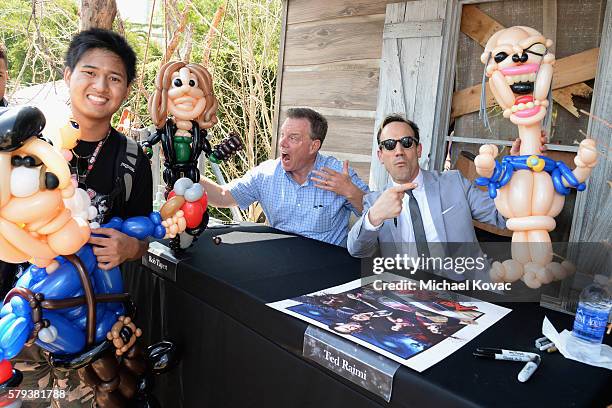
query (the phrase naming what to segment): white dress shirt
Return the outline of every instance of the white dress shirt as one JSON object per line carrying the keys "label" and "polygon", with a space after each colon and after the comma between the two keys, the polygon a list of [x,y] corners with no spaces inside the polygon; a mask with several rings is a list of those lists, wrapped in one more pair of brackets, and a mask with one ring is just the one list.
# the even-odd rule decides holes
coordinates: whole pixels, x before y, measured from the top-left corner
{"label": "white dress shirt", "polygon": [[[427,240],[427,242],[440,242],[432,217],[428,203],[425,187],[423,184],[423,175],[419,168],[419,172],[413,181],[417,186],[413,191],[414,196],[419,206]],[[401,230],[402,242],[411,243],[415,242],[415,238],[409,208],[409,204],[410,196],[406,193],[403,198],[403,207],[398,219],[397,227]],[[368,218],[369,211],[363,215],[364,219],[363,224],[365,229],[371,231],[376,231],[380,229],[382,225],[377,226],[373,226]],[[393,182],[393,186],[397,186],[400,184]]]}

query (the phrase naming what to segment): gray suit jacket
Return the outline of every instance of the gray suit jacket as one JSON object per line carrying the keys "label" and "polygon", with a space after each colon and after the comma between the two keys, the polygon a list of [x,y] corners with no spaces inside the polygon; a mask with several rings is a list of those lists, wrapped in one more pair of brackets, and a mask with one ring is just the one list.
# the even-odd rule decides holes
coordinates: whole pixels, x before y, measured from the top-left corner
{"label": "gray suit jacket", "polygon": [[[465,178],[456,170],[439,173],[420,169],[423,174],[423,182],[432,218],[438,235],[442,243],[477,243],[472,219],[491,224],[501,228],[505,228],[505,220],[498,212],[493,201],[486,192],[479,189]],[[364,205],[363,216],[358,219],[349,232],[347,246],[351,255],[357,257],[367,257],[372,256],[380,249],[380,254],[385,257],[395,256],[402,253],[400,229],[394,223],[393,219],[386,220],[378,231],[367,231],[363,225],[363,218],[382,192],[371,192],[364,197]]]}

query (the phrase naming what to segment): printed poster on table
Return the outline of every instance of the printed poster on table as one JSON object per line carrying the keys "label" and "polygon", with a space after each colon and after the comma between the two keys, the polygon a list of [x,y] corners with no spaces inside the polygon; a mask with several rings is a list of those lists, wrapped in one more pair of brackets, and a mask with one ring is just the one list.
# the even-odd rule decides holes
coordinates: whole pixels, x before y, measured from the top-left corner
{"label": "printed poster on table", "polygon": [[[465,345],[505,316],[511,310],[497,305],[449,292],[438,292],[414,289],[418,285],[410,285],[406,278],[386,273],[379,276],[361,279],[321,291],[281,301],[267,304],[271,307],[350,340],[415,370],[421,372],[434,365]],[[381,282],[401,283],[393,290],[383,288]]]}

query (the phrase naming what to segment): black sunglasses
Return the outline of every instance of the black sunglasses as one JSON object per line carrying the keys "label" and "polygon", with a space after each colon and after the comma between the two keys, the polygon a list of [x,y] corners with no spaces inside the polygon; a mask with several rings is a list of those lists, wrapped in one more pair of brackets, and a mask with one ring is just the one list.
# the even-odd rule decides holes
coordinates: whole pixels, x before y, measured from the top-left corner
{"label": "black sunglasses", "polygon": [[383,147],[387,150],[392,151],[396,148],[397,143],[400,142],[401,146],[406,149],[411,148],[413,144],[416,145],[418,144],[418,141],[414,138],[410,136],[405,136],[398,140],[394,139],[388,139],[380,142],[379,147]]}

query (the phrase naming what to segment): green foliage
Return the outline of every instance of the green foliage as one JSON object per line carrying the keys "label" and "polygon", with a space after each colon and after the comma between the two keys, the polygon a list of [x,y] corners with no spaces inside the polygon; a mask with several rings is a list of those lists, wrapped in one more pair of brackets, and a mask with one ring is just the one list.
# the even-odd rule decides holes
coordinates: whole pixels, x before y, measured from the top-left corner
{"label": "green foliage", "polygon": [[[115,21],[114,29],[124,34],[136,52],[139,62],[137,78],[125,103],[113,120],[115,126],[124,107],[135,115],[134,125],[145,127],[151,124],[147,107],[147,98],[154,92],[154,84],[165,50],[179,24],[183,13],[187,13],[187,34],[183,33],[177,49],[170,60],[186,59],[185,51],[190,49],[189,61],[201,63],[208,61],[207,67],[213,76],[214,91],[219,103],[218,115],[219,123],[211,129],[212,138],[211,143],[215,144],[231,132],[237,132],[245,143],[245,150],[229,162],[221,166],[226,180],[238,177],[254,166],[270,157],[273,115],[280,32],[281,0],[235,0],[226,2],[218,0],[181,0],[166,2],[157,0],[153,22],[153,35],[148,37],[149,25]],[[73,0],[2,0],[0,7],[0,40],[8,50],[10,80],[7,95],[18,88],[62,79],[63,57],[72,36],[77,32],[79,23],[77,2]],[[225,3],[225,14],[208,48],[207,38],[215,13]],[[212,176],[209,169],[202,169],[207,176]]]}
{"label": "green foliage", "polygon": [[0,9],[0,42],[4,44],[8,51],[10,80],[11,87],[43,83],[61,78],[63,55],[71,36],[78,28],[77,8],[75,2],[70,0],[56,0],[48,2],[32,2],[21,0],[3,0]]}

